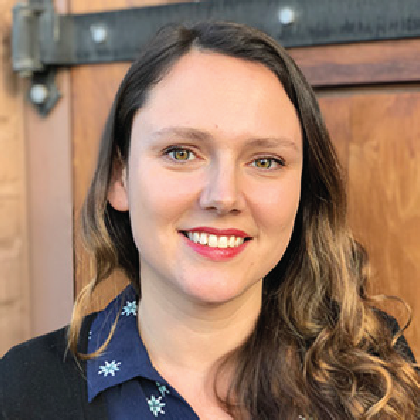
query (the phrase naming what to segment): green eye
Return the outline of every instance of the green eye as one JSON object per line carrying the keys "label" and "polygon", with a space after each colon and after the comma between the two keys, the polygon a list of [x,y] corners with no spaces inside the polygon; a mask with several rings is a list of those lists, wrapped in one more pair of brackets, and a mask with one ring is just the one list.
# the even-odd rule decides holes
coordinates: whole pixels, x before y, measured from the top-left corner
{"label": "green eye", "polygon": [[273,163],[272,160],[273,159],[265,158],[261,158],[263,159],[259,159],[255,160],[255,166],[259,168],[267,169],[271,167]]}
{"label": "green eye", "polygon": [[284,164],[280,159],[272,158],[257,158],[259,159],[255,159],[252,163],[252,166],[262,169],[269,169],[276,168],[280,166],[284,166]]}
{"label": "green eye", "polygon": [[179,161],[184,161],[194,159],[194,155],[193,154],[190,150],[181,148],[177,148],[168,151],[168,155],[173,159]]}

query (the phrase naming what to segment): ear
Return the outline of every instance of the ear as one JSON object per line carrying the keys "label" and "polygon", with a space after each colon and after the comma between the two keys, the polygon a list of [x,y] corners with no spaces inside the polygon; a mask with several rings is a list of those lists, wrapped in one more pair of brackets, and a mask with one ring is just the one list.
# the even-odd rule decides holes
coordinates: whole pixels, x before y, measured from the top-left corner
{"label": "ear", "polygon": [[125,164],[119,160],[114,161],[112,165],[112,172],[110,182],[108,188],[107,197],[108,201],[115,210],[120,211],[128,211],[129,208],[128,203],[128,196],[126,186],[126,169]]}

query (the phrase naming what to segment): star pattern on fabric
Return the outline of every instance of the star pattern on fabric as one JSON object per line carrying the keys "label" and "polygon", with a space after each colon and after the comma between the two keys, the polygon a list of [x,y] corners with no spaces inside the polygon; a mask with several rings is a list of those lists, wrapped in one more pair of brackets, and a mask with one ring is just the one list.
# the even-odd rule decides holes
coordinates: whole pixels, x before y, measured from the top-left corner
{"label": "star pattern on fabric", "polygon": [[150,410],[155,417],[158,417],[160,413],[161,414],[165,414],[165,411],[162,409],[164,408],[166,404],[161,401],[162,397],[161,396],[157,398],[153,395],[149,398],[147,398],[148,405]]}
{"label": "star pattern on fabric", "polygon": [[102,392],[117,418],[153,418],[157,420],[163,420],[168,417],[189,420],[198,420],[198,417],[192,409],[157,372],[151,362],[138,330],[137,315],[139,298],[133,287],[129,285],[121,294],[108,304],[106,308],[95,317],[91,326],[91,335],[88,327],[86,335],[92,337],[87,340],[89,354],[99,350],[100,344],[106,341],[116,319],[117,323],[113,337],[104,353],[87,361],[88,395],[89,404]]}
{"label": "star pattern on fabric", "polygon": [[137,302],[134,300],[135,301],[127,302],[123,308],[122,313],[123,316],[129,316],[131,315],[136,316],[137,312]]}
{"label": "star pattern on fabric", "polygon": [[117,371],[119,371],[119,366],[121,365],[121,361],[117,363],[114,359],[110,364],[108,361],[105,361],[105,365],[98,367],[100,368],[98,372],[98,374],[103,374],[105,378],[106,376],[107,378],[108,374],[112,375],[114,378],[116,370]]}
{"label": "star pattern on fabric", "polygon": [[157,386],[159,391],[163,398],[164,396],[165,398],[165,395],[170,393],[166,386],[164,385],[162,385],[158,382],[156,382],[156,386]]}

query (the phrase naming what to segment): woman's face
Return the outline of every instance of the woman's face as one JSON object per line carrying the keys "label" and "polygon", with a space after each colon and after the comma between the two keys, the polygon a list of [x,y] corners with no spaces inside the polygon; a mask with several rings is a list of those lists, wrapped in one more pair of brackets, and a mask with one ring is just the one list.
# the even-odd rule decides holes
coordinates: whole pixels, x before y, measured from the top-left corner
{"label": "woman's face", "polygon": [[128,206],[134,238],[140,254],[142,288],[146,283],[161,294],[170,289],[196,302],[221,303],[237,298],[255,286],[258,291],[262,279],[281,259],[290,239],[299,203],[302,166],[302,135],[295,109],[275,75],[262,65],[215,53],[192,51],[180,59],[171,70],[151,91],[145,106],[136,113],[133,123],[127,183],[119,192],[123,197],[114,197],[115,206],[122,210]]}

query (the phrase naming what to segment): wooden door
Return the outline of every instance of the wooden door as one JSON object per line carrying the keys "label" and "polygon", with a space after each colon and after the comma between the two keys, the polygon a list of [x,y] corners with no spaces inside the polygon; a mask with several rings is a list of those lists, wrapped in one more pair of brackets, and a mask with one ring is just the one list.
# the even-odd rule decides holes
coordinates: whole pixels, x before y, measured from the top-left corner
{"label": "wooden door", "polygon": [[[420,91],[414,83],[420,79],[420,70],[410,54],[419,46],[418,40],[353,46],[325,47],[292,50],[291,52],[317,90],[324,116],[348,177],[349,211],[350,220],[356,236],[368,247],[376,275],[371,286],[371,291],[401,296],[412,308],[414,327],[408,329],[406,336],[418,358],[420,358],[420,306],[418,302],[420,295],[420,286],[417,280],[420,270],[420,117]],[[92,277],[91,262],[77,239],[78,215],[93,171],[98,143],[107,114],[119,83],[128,67],[127,63],[75,67],[71,72],[72,100],[74,207],[76,247],[75,271],[76,292]],[[112,2],[71,0],[71,13],[83,13],[115,8],[146,5],[146,1],[112,0]],[[118,273],[99,290],[95,307],[100,308],[125,286],[126,279]],[[399,321],[404,323],[403,312],[393,305],[386,310],[399,314]]]}
{"label": "wooden door", "polygon": [[[370,290],[372,294],[384,294],[401,297],[413,310],[413,326],[407,329],[405,335],[412,346],[418,358],[420,354],[420,306],[419,302],[420,288],[418,280],[420,265],[420,126],[417,116],[420,112],[420,90],[397,86],[389,88],[356,89],[349,91],[341,91],[339,97],[336,90],[320,93],[320,103],[332,136],[338,147],[348,177],[349,217],[356,238],[367,247],[372,262],[373,274]],[[407,320],[407,314],[403,305],[390,301],[379,306],[396,316],[402,326]]]}

